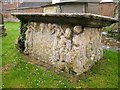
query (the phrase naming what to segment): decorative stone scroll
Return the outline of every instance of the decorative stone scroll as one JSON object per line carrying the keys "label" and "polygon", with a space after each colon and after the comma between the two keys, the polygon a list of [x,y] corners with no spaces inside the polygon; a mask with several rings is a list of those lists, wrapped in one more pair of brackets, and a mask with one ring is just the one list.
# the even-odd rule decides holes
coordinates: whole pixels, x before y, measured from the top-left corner
{"label": "decorative stone scroll", "polygon": [[73,13],[65,14],[46,14],[36,13],[32,14],[28,13],[14,13],[13,15],[20,19],[21,23],[21,30],[20,35],[18,39],[17,45],[20,50],[25,54],[33,57],[41,62],[45,62],[47,64],[51,64],[54,68],[55,66],[56,70],[63,71],[67,73],[71,73],[72,72],[74,74],[79,75],[88,70],[94,65],[94,63],[101,59],[103,56],[103,51],[101,47],[101,43],[102,33],[101,35],[102,28],[116,22],[117,21],[113,18],[103,16],[92,14],[83,13],[79,14],[71,14]]}

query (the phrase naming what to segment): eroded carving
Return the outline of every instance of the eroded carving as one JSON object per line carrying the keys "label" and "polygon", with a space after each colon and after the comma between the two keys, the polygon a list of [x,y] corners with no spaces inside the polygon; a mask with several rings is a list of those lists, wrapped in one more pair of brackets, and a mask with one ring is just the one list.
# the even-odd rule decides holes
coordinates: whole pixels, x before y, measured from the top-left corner
{"label": "eroded carving", "polygon": [[79,34],[83,31],[81,26],[78,26],[78,25],[74,27],[73,30],[75,34]]}
{"label": "eroded carving", "polygon": [[80,25],[73,26],[69,26],[69,25],[65,27],[65,25],[56,24],[52,23],[42,23],[30,22],[27,27],[27,31],[24,33],[26,34],[25,47],[24,53],[27,54],[29,54],[34,57],[38,60],[44,60],[44,62],[49,63],[58,69],[64,71],[68,73],[73,72],[78,75],[86,71],[98,60],[102,57],[101,40],[101,34],[97,28],[84,28],[84,31]]}

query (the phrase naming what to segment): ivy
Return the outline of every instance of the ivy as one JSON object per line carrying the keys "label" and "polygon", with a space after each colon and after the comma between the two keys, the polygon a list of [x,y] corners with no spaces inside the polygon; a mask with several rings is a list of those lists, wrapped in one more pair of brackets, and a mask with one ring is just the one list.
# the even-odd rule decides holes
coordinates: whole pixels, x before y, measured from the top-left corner
{"label": "ivy", "polygon": [[25,31],[26,33],[28,23],[26,22],[22,22],[21,24],[20,35],[18,39],[18,46],[21,52],[23,52],[25,48],[25,44],[26,36]]}

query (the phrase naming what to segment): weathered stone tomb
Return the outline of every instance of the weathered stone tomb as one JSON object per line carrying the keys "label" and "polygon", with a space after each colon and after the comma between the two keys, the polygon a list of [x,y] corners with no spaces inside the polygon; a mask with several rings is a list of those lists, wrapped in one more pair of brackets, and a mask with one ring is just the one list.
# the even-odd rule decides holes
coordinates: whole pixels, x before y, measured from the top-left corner
{"label": "weathered stone tomb", "polygon": [[17,17],[21,22],[20,36],[19,37],[17,43],[17,47],[25,54],[47,64],[49,64],[56,68],[56,70],[63,71],[67,73],[71,73],[71,72],[77,75],[79,75],[83,73],[90,69],[92,65],[103,57],[103,51],[101,47],[101,42],[102,34],[101,36],[102,27],[104,27],[116,22],[116,20],[112,18],[109,17],[92,14],[86,13],[77,14],[69,13],[55,14],[35,13],[29,14],[31,13],[14,13],[13,15]]}

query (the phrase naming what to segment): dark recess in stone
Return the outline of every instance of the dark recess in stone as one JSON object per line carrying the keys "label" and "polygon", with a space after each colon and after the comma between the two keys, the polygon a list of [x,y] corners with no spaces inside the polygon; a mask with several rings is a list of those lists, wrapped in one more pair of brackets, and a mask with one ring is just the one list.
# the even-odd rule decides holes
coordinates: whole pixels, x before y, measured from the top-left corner
{"label": "dark recess in stone", "polygon": [[25,48],[25,43],[26,37],[25,33],[27,29],[28,22],[23,22],[25,23],[21,23],[20,35],[18,39],[18,48],[19,48],[21,52],[23,52]]}

